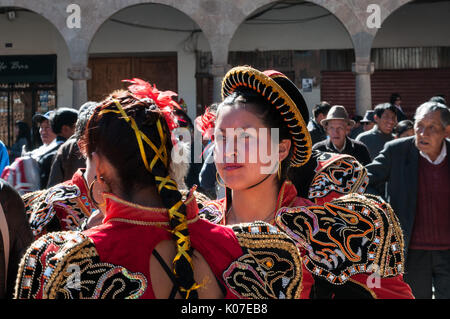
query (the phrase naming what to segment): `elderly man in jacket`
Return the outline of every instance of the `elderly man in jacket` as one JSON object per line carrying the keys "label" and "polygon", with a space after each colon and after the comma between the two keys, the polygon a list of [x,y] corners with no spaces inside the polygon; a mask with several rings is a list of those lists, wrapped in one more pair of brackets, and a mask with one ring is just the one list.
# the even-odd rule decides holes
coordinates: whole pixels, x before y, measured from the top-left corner
{"label": "elderly man in jacket", "polygon": [[448,153],[450,149],[450,141],[446,138],[450,137],[450,111],[445,105],[434,102],[428,102],[423,104],[416,110],[414,128],[415,132],[414,136],[398,139],[387,143],[382,151],[367,167],[371,191],[385,196],[392,206],[399,219],[405,237],[406,271],[405,281],[409,283],[416,298],[432,298],[432,285],[435,289],[435,297],[449,299],[450,295],[450,157]]}

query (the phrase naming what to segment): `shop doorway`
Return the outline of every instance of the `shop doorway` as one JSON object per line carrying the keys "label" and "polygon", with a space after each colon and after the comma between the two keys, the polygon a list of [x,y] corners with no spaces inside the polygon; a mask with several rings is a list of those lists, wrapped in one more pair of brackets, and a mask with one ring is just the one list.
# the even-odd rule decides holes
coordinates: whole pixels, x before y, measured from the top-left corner
{"label": "shop doorway", "polygon": [[178,93],[177,76],[177,56],[175,54],[167,56],[129,57],[91,57],[89,60],[89,67],[92,72],[92,78],[88,82],[88,100],[100,102],[102,100],[115,90],[120,89],[125,89],[129,84],[121,82],[125,79],[140,78],[156,85],[158,89],[163,91],[170,90]]}

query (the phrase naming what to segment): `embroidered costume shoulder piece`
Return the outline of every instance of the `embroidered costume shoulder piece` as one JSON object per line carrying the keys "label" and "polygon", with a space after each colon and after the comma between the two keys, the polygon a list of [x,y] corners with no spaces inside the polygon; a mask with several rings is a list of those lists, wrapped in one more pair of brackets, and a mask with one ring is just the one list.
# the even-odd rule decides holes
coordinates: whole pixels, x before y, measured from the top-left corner
{"label": "embroidered costume shoulder piece", "polygon": [[351,276],[360,273],[378,273],[382,278],[393,277],[403,273],[404,267],[404,260],[403,251],[404,247],[403,238],[399,223],[390,206],[379,197],[350,194],[320,206],[283,208],[277,213],[276,221],[278,226],[299,244],[307,252],[304,258],[304,263],[307,269],[313,274],[324,278],[332,284],[342,284],[348,281]]}
{"label": "embroidered costume shoulder piece", "polygon": [[350,193],[364,193],[369,181],[366,168],[353,157],[349,155],[328,153],[324,152],[315,159],[317,164],[314,170],[314,176],[309,187],[308,198],[316,204],[321,205],[331,200]]}
{"label": "embroidered costume shoulder piece", "polygon": [[240,298],[260,299],[277,298],[275,299],[294,298],[299,298],[302,288],[302,270],[301,257],[298,249],[293,241],[275,227],[262,221],[249,224],[242,224],[231,227],[233,230],[243,251],[243,255],[232,263],[223,274],[224,281],[228,287],[234,294]]}
{"label": "embroidered costume shoulder piece", "polygon": [[74,176],[74,179],[70,182],[59,184],[47,189],[31,193],[25,194],[22,198],[25,204],[25,209],[33,234],[36,239],[49,232],[56,231],[76,230],[79,229],[83,221],[90,216],[92,212],[95,208],[84,186],[80,184],[76,177],[83,178],[79,176]]}
{"label": "embroidered costume shoulder piece", "polygon": [[36,298],[49,299],[118,299],[139,298],[145,291],[147,287],[147,281],[144,275],[130,272],[124,267],[101,262],[94,244],[89,237],[79,232],[54,232],[43,236],[33,243],[26,253],[21,262],[15,290],[15,298],[24,299]]}

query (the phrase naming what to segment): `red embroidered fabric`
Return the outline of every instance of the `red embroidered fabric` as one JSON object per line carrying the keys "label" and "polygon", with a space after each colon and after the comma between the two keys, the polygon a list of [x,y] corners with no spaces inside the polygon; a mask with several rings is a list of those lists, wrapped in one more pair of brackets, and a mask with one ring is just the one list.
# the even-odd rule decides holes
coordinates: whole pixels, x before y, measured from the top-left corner
{"label": "red embroidered fabric", "polygon": [[[84,213],[86,218],[87,218],[91,215],[92,211],[96,209],[91,198],[89,194],[89,188],[83,175],[85,170],[86,169],[78,169],[73,176],[71,180],[65,182],[62,184],[69,185],[74,185],[78,187],[80,191],[80,195],[78,199],[80,203],[80,209],[82,209]],[[70,228],[67,222],[67,213],[63,207],[55,206],[56,214],[61,222],[61,230],[69,230]]]}
{"label": "red embroidered fabric", "polygon": [[[77,230],[85,219],[89,217],[95,208],[90,198],[87,184],[83,176],[84,170],[78,170],[73,176],[71,180],[59,184],[47,189],[27,194],[22,197],[25,204],[25,208],[34,237],[37,239],[47,233],[56,231]],[[54,218],[57,218],[57,222],[53,222]]]}
{"label": "red embroidered fabric", "polygon": [[[289,181],[285,181],[282,185],[279,193],[277,197],[277,205],[274,214],[273,218],[269,224],[275,225],[274,219],[276,212],[282,207],[307,206],[311,206],[315,204],[307,199],[302,198],[297,196],[297,191],[294,185]],[[230,207],[230,203],[228,203],[226,197],[216,200],[205,203],[204,207],[208,206],[208,210],[214,210],[213,214],[220,214],[220,221],[216,224],[226,225],[226,213]]]}
{"label": "red embroidered fabric", "polygon": [[[160,241],[172,239],[168,219],[168,215],[165,209],[143,207],[125,202],[112,195],[108,195],[106,199],[106,215],[102,225],[91,229],[85,232],[93,241],[100,257],[100,261],[122,266],[133,272],[140,272],[148,279],[148,287],[144,294],[141,298],[155,298],[150,279],[150,257],[153,250]],[[205,259],[218,280],[223,284],[222,273],[233,261],[242,255],[242,250],[233,231],[229,228],[219,226],[198,218],[198,209],[196,201],[190,195],[186,201],[187,205],[187,218],[190,237],[192,247],[200,253]],[[235,298],[228,289],[225,298]]]}
{"label": "red embroidered fabric", "polygon": [[[403,276],[400,275],[392,278],[379,278],[379,287],[376,285],[372,288],[367,287],[370,274],[354,274],[351,279],[358,284],[371,293],[374,298],[381,299],[410,299],[414,297],[410,288],[403,280]],[[297,190],[291,182],[286,181],[281,188],[277,198],[277,208],[275,212],[282,207],[312,206],[316,205],[309,200],[297,196]],[[207,209],[214,214],[220,214],[220,224],[226,224],[226,220],[225,213],[229,208],[225,197],[223,199],[212,201],[206,204]],[[306,299],[310,298],[311,290],[314,285],[314,277],[302,262],[303,278],[302,283],[303,287],[300,297],[302,299]],[[301,253],[303,256],[307,252],[302,248],[300,248]],[[332,198],[340,197],[334,193]]]}
{"label": "red embroidered fabric", "polygon": [[[311,206],[315,204],[306,199],[297,196],[297,191],[294,185],[290,181],[286,181],[283,183],[277,198],[277,204],[276,209],[274,212],[274,218],[278,209],[282,207],[307,206]],[[205,206],[209,213],[220,215],[216,220],[220,220],[217,224],[226,225],[226,216],[225,212],[227,212],[229,208],[226,197],[221,199],[208,202]],[[313,276],[311,274],[305,267],[302,262],[302,271],[303,275],[302,284],[303,287],[300,298],[303,299],[308,299],[314,282]],[[272,220],[270,224],[274,225],[276,221]],[[303,248],[300,253],[304,253]]]}

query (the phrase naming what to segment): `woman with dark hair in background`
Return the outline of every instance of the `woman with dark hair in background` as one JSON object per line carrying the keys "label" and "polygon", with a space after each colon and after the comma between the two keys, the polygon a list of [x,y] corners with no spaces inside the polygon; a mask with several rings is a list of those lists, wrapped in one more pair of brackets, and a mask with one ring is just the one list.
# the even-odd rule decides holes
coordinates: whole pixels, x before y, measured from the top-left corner
{"label": "woman with dark hair in background", "polygon": [[393,134],[394,132],[395,139],[411,136],[415,135],[414,134],[414,124],[412,121],[408,120],[404,120],[400,122],[399,122],[395,128]]}
{"label": "woman with dark hair in background", "polygon": [[390,97],[390,99],[389,103],[393,105],[397,108],[397,121],[400,122],[407,119],[407,118],[403,110],[401,105],[402,103],[402,98],[400,94],[396,93],[392,93]]}
{"label": "woman with dark hair in background", "polygon": [[27,123],[22,121],[16,121],[14,128],[14,134],[16,137],[15,143],[11,146],[10,153],[10,163],[12,163],[16,158],[21,156],[24,151],[29,151],[31,147],[31,136],[30,129]]}
{"label": "woman with dark hair in background", "polygon": [[[244,225],[236,229],[215,225],[198,217],[198,208],[192,190],[184,202],[172,175],[176,169],[172,150],[177,147],[171,136],[171,130],[177,126],[172,111],[177,105],[171,98],[174,92],[161,92],[142,80],[133,79],[128,91],[114,92],[96,107],[90,119],[82,140],[82,150],[96,166],[96,177],[90,186],[92,197],[105,216],[102,224],[82,232],[58,232],[43,236],[30,247],[20,265],[15,294],[17,298],[196,298],[229,298],[243,296],[233,289],[239,285],[240,276],[236,275],[243,268],[254,269],[258,276],[250,290],[258,290],[260,297],[298,296],[301,289],[300,255],[295,245],[287,236],[263,223]],[[273,252],[277,257],[268,266],[264,251]],[[276,274],[276,278],[260,274],[269,267]],[[73,281],[71,271],[77,270],[78,281]]]}

